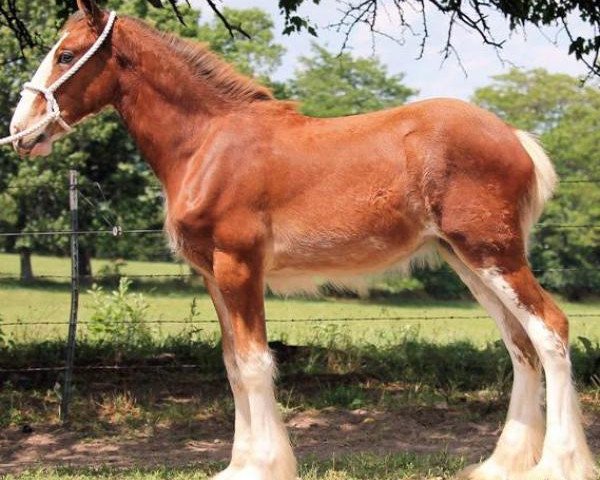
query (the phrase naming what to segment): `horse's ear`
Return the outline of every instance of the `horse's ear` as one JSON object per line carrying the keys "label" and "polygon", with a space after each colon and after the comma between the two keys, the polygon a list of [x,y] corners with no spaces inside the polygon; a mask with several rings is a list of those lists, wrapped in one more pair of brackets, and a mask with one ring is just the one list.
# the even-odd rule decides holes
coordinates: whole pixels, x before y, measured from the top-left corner
{"label": "horse's ear", "polygon": [[91,26],[95,27],[99,26],[102,20],[102,12],[100,8],[94,0],[77,0],[77,5],[80,11],[84,13],[87,19]]}

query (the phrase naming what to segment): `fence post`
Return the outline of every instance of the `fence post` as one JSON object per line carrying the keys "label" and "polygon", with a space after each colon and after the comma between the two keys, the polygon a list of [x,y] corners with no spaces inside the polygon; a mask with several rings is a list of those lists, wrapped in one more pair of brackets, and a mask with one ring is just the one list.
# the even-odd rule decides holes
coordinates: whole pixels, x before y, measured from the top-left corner
{"label": "fence post", "polygon": [[76,170],[69,170],[69,204],[71,216],[71,302],[67,348],[66,353],[66,362],[63,389],[60,410],[60,419],[62,423],[68,422],[69,406],[72,394],[72,384],[76,337],[79,294],[79,263],[78,216],[78,178]]}

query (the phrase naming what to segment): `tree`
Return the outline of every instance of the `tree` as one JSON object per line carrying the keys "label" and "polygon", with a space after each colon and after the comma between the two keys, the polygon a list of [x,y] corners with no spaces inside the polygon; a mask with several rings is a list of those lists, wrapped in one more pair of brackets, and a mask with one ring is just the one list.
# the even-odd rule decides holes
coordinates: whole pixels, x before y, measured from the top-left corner
{"label": "tree", "polygon": [[[559,174],[572,182],[561,185],[554,199],[550,202],[540,223],[548,225],[600,225],[600,190],[597,183],[600,177],[600,90],[589,86],[581,86],[577,79],[566,75],[554,74],[539,69],[528,71],[512,70],[506,74],[496,76],[492,85],[477,90],[473,98],[477,103],[492,110],[513,125],[537,133],[552,159]],[[600,286],[600,231],[596,228],[569,228],[543,227],[535,230],[532,240],[531,259],[534,267],[543,271],[540,277],[545,286],[575,299],[598,290]]]}
{"label": "tree", "polygon": [[390,75],[380,61],[375,58],[356,58],[347,53],[338,56],[317,45],[312,46],[312,55],[300,58],[301,67],[296,73],[295,78],[290,81],[288,86],[290,95],[300,100],[303,113],[314,116],[337,116],[367,112],[401,104],[417,92],[402,83],[403,74]]}
{"label": "tree", "polygon": [[[358,25],[365,25],[373,35],[381,34],[380,18],[385,17],[393,21],[392,13],[394,13],[398,35],[391,38],[400,41],[404,32],[421,37],[421,55],[430,34],[429,23],[432,11],[442,13],[448,20],[444,35],[446,42],[443,55],[447,56],[457,51],[453,43],[453,32],[459,25],[477,33],[482,42],[500,50],[505,40],[496,38],[499,27],[493,27],[488,17],[495,12],[504,18],[511,32],[521,27],[530,26],[537,28],[550,25],[559,25],[569,37],[568,52],[586,65],[591,73],[600,75],[599,57],[600,53],[600,12],[596,1],[584,0],[574,0],[567,2],[560,0],[520,0],[514,1],[492,0],[471,0],[467,2],[452,0],[349,0],[340,3],[339,17],[333,26],[344,33],[347,40]],[[36,24],[31,24],[19,0],[0,0],[0,24],[10,29],[23,48],[35,44],[37,36]],[[284,21],[284,34],[306,31],[317,36],[316,27],[310,18],[298,12],[307,4],[320,4],[321,0],[279,0],[278,4]],[[232,38],[236,32],[250,38],[244,24],[229,16],[225,10],[221,10],[214,0],[205,0],[206,6],[214,12]],[[174,0],[144,0],[154,7],[160,8],[166,4],[170,5],[169,14],[175,19],[185,23],[185,3]],[[74,0],[55,0],[55,14],[63,20],[74,8]],[[582,29],[581,24],[587,25],[590,29]]]}
{"label": "tree", "polygon": [[[5,230],[24,232],[40,230],[69,230],[67,170],[77,168],[87,178],[104,186],[103,194],[112,199],[111,206],[125,213],[114,221],[134,223],[134,215],[146,213],[143,208],[134,210],[125,200],[131,201],[143,191],[149,177],[131,141],[114,114],[104,113],[100,117],[84,123],[69,137],[56,144],[52,155],[44,159],[28,160],[20,159],[8,148],[0,150],[0,163],[3,173],[0,185],[0,222]],[[0,54],[6,62],[0,77],[2,88],[0,95],[0,126],[7,132],[11,112],[17,102],[22,85],[31,75],[46,50],[37,46],[24,58],[17,57],[14,62],[7,62],[19,48],[15,38],[2,28],[0,39]],[[34,277],[29,255],[34,251],[56,254],[68,253],[69,243],[67,236],[26,236],[19,238],[7,238],[4,243],[4,249],[19,251],[21,258],[21,278],[28,281]],[[61,22],[43,1],[27,2],[28,21],[37,25],[44,43],[52,44]],[[81,195],[89,200],[81,206],[80,229],[107,229],[106,212],[98,213],[104,206],[95,204],[100,195],[89,191],[90,185],[82,185]],[[97,245],[88,236],[81,239],[80,260],[80,273],[91,274],[91,255],[102,250],[102,241]],[[136,163],[139,167],[126,176],[127,170],[120,167],[123,161]],[[156,191],[153,211],[159,211],[160,199]],[[146,215],[145,220],[149,222],[153,215]],[[153,218],[160,224],[160,215]],[[128,192],[125,196],[119,196],[122,191]]]}
{"label": "tree", "polygon": [[[25,229],[33,211],[40,211],[43,204],[52,204],[49,197],[52,187],[43,187],[42,179],[48,180],[44,175],[40,176],[36,166],[20,160],[16,154],[7,148],[0,151],[0,166],[2,173],[0,184],[0,223],[4,229],[21,231]],[[31,69],[41,54],[41,48],[34,48],[27,58],[18,56],[20,45],[7,26],[0,26],[0,62],[4,65],[0,79],[0,128],[4,131],[8,131],[11,110],[18,101],[21,87],[28,77],[27,71]],[[47,41],[56,31],[55,20],[40,1],[30,5],[26,13],[26,20],[31,24],[36,25],[41,43]],[[24,238],[7,238],[4,243],[8,248],[18,251],[21,258],[21,278],[26,281],[33,279],[33,271],[31,267],[31,252],[37,242],[34,238],[26,237]],[[48,208],[48,214],[54,216],[55,212]]]}
{"label": "tree", "polygon": [[232,37],[221,21],[215,20],[209,24],[201,25],[198,33],[198,37],[209,44],[210,48],[224,59],[234,65],[242,73],[259,77],[261,81],[268,83],[270,75],[280,66],[282,57],[285,52],[284,46],[274,43],[274,27],[273,20],[262,10],[255,8],[239,10],[224,8],[223,13],[231,21],[244,26],[244,30],[250,35],[251,40],[240,33]]}
{"label": "tree", "polygon": [[557,125],[563,118],[566,112],[581,96],[582,88],[578,81],[566,74],[551,74],[542,69],[535,69],[526,71],[513,68],[508,73],[494,76],[492,84],[477,90],[473,96],[473,101],[483,107],[494,112],[508,122],[517,126],[522,129],[540,134],[547,132]]}

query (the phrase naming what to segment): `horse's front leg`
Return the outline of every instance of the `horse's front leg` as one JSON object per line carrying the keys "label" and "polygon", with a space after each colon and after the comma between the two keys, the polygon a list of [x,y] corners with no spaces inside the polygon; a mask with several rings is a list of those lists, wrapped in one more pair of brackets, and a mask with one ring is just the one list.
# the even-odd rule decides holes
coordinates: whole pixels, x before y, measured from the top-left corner
{"label": "horse's front leg", "polygon": [[239,370],[236,361],[233,344],[233,334],[226,306],[220,291],[212,278],[205,276],[205,285],[210,294],[218,316],[222,335],[222,341],[223,357],[234,400],[235,412],[234,437],[230,463],[228,467],[217,475],[214,480],[233,480],[245,466],[250,456],[251,444],[250,413],[248,395],[240,381]]}
{"label": "horse's front leg", "polygon": [[264,309],[262,260],[260,256],[249,253],[244,254],[215,251],[213,258],[213,278],[207,281],[221,320],[225,361],[234,396],[236,412],[234,443],[231,466],[221,474],[228,479],[261,480],[292,480],[296,478],[296,464],[285,428],[278,412],[274,391],[275,363],[267,344]]}

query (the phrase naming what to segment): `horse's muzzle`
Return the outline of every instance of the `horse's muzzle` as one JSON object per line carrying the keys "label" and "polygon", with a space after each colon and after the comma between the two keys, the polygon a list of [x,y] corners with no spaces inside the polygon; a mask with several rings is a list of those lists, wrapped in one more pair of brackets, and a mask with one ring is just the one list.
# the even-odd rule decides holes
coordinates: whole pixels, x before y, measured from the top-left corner
{"label": "horse's muzzle", "polygon": [[[17,140],[13,142],[13,149],[21,156],[41,156],[46,155],[51,152],[51,148],[50,137],[48,133],[44,131],[40,133],[36,132],[26,137]],[[10,128],[13,135],[23,130],[18,126],[14,126]]]}

